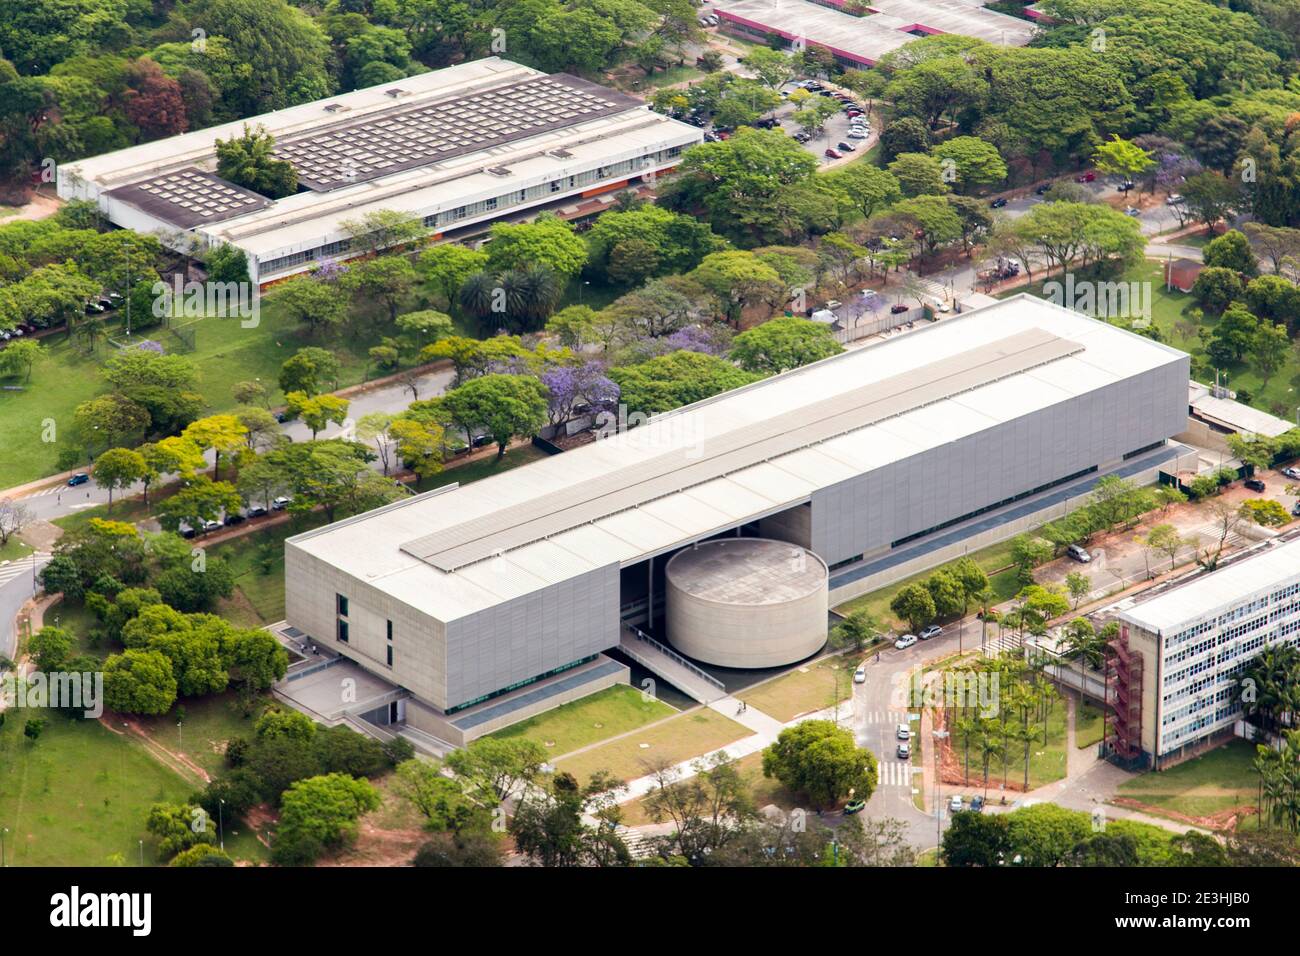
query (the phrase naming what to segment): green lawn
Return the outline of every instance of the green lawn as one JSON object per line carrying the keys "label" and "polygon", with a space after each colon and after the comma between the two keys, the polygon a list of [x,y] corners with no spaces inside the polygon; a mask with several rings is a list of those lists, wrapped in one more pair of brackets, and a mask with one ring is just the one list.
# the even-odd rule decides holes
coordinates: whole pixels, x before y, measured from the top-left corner
{"label": "green lawn", "polygon": [[1233,740],[1223,746],[1164,771],[1145,773],[1119,787],[1118,796],[1133,799],[1154,810],[1194,817],[1205,817],[1239,806],[1256,804],[1258,777],[1253,768],[1255,747],[1245,741]]}
{"label": "green lawn", "polygon": [[[787,812],[806,804],[775,779],[764,777],[762,771],[762,751],[744,756],[735,763],[735,768],[748,786],[755,807],[761,809],[772,804]],[[628,826],[643,826],[655,822],[646,811],[643,797],[622,805],[624,824]]]}
{"label": "green lawn", "polygon": [[464,485],[548,457],[546,452],[532,445],[522,445],[509,449],[504,457],[488,456],[468,462],[464,464],[446,468],[440,473],[417,484],[417,490],[421,492],[434,489],[453,483]]}
{"label": "green lawn", "polygon": [[8,866],[69,866],[140,865],[142,839],[145,865],[158,865],[154,839],[145,831],[145,819],[152,803],[185,800],[193,786],[149,756],[139,743],[106,730],[97,721],[78,721],[45,711],[46,727],[34,744],[23,737],[24,713],[13,710],[0,731],[0,824],[8,828],[6,851]]}
{"label": "green lawn", "polygon": [[1076,745],[1077,749],[1085,749],[1096,745],[1101,741],[1104,730],[1104,719],[1102,709],[1097,705],[1087,701],[1082,701],[1076,708],[1076,723],[1075,727]]}
{"label": "green lawn", "polygon": [[857,657],[837,656],[805,665],[734,696],[783,723],[801,715],[831,707],[835,702],[848,699],[851,695],[853,670],[857,663]]}
{"label": "green lawn", "polygon": [[659,760],[674,764],[699,756],[704,756],[751,734],[749,729],[707,708],[698,708],[639,732],[632,733],[622,738],[558,760],[557,767],[585,782],[595,771],[606,770],[618,778],[630,781],[647,773],[646,761]]}
{"label": "green lawn", "polygon": [[98,618],[82,603],[64,599],[54,606],[45,614],[45,623],[57,626],[69,632],[73,639],[73,654],[86,654],[103,660],[109,653],[119,648],[104,647],[102,642],[96,641],[93,636],[93,632],[99,625]]}
{"label": "green lawn", "polygon": [[[904,628],[905,624],[897,619],[889,607],[890,601],[906,585],[923,581],[932,573],[932,569],[901,580],[878,590],[853,599],[834,609],[841,614],[846,615],[865,607],[883,628]],[[1008,600],[1018,592],[1019,588],[1015,572],[1011,570],[995,573],[1011,564],[1011,541],[1007,540],[972,553],[968,555],[990,576],[990,583],[998,602]],[[978,629],[968,628],[977,643]]]}
{"label": "green lawn", "polygon": [[672,716],[677,710],[654,698],[645,700],[641,692],[625,684],[620,684],[566,704],[497,732],[491,736],[502,739],[523,738],[541,744],[552,756],[559,756],[632,730],[654,721]]}
{"label": "green lawn", "polygon": [[142,717],[137,719],[157,740],[170,750],[182,753],[214,777],[225,768],[224,754],[226,742],[239,735],[251,739],[253,722],[265,703],[271,702],[270,694],[254,704],[251,716],[245,716],[233,690],[215,696],[182,700],[177,705],[184,708],[184,718],[178,729],[176,709],[161,717]]}
{"label": "green lawn", "polygon": [[[1067,707],[1065,697],[1058,695],[1047,719],[1046,745],[1040,728],[1038,738],[1029,745],[1029,786],[1031,790],[1064,778],[1066,774]],[[1010,739],[1008,746],[1005,779],[1008,785],[1014,784],[1019,789],[1025,781],[1025,744]],[[971,736],[968,779],[972,782],[961,791],[968,796],[985,792],[982,756],[979,752],[978,736]],[[993,755],[989,763],[988,795],[995,798],[1004,779],[1003,761],[1001,755]],[[959,732],[954,732],[950,744],[960,766],[966,767],[966,740]],[[1020,719],[1017,714],[1010,717],[1013,724]]]}
{"label": "green lawn", "polygon": [[11,536],[5,544],[0,546],[0,564],[20,559],[30,554],[34,549],[16,536]]}

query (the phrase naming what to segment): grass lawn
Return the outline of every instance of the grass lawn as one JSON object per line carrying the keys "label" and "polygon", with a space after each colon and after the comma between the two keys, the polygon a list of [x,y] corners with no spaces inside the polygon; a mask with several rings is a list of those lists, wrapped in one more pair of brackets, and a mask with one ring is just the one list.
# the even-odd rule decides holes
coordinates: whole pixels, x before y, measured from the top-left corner
{"label": "grass lawn", "polygon": [[92,633],[99,625],[99,620],[82,602],[63,599],[46,613],[45,623],[57,626],[69,632],[73,639],[73,655],[86,654],[102,660],[111,652],[118,648],[110,648],[92,639]]}
{"label": "grass lawn", "polygon": [[[890,601],[905,585],[923,582],[935,569],[931,569],[901,580],[878,590],[853,599],[835,608],[839,614],[847,615],[865,607],[882,628],[906,629],[905,623],[897,619],[889,607]],[[990,584],[998,602],[1010,600],[1020,589],[1013,569],[993,574],[1011,564],[1011,540],[1006,540],[967,555],[990,576]],[[978,628],[968,628],[974,640],[978,643]]]}
{"label": "grass lawn", "polygon": [[1094,746],[1101,741],[1104,729],[1103,709],[1088,701],[1083,701],[1076,708],[1076,722],[1075,731],[1077,748],[1084,749]]}
{"label": "grass lawn", "polygon": [[[326,518],[321,511],[295,517],[290,521],[248,533],[212,546],[209,553],[228,562],[235,577],[235,595],[219,602],[218,613],[240,627],[260,627],[283,619],[285,577],[283,543],[286,538],[324,524]],[[269,555],[269,562],[263,563],[263,554]]]}
{"label": "grass lawn", "polygon": [[[749,788],[755,806],[760,809],[772,804],[785,811],[791,811],[807,801],[800,801],[797,796],[788,790],[777,780],[764,777],[762,771],[762,752],[758,752],[746,756],[735,762],[735,767]],[[630,826],[650,825],[654,822],[646,811],[643,797],[622,805],[624,815],[623,824]]]}
{"label": "grass lawn", "polygon": [[155,841],[145,830],[145,819],[152,803],[184,800],[193,789],[189,783],[153,759],[138,743],[108,731],[96,721],[78,721],[45,711],[45,730],[33,744],[23,736],[24,715],[12,710],[0,733],[0,825],[10,829],[6,840],[8,865],[45,866],[140,865],[140,840],[144,841],[144,864],[156,866]]}
{"label": "grass lawn", "polygon": [[595,771],[605,770],[617,777],[628,781],[646,774],[645,761],[662,760],[675,764],[699,756],[706,755],[751,734],[749,729],[711,710],[702,707],[658,724],[640,733],[635,732],[618,740],[557,760],[556,766],[585,782]]}
{"label": "grass lawn", "polygon": [[[1058,695],[1047,719],[1046,746],[1041,728],[1037,737],[1029,746],[1029,788],[1034,789],[1064,778],[1066,774],[1067,707],[1065,697]],[[972,736],[970,744],[968,784],[961,792],[968,797],[976,793],[984,794],[985,790],[982,758],[979,752],[978,737]],[[1023,743],[1010,739],[1008,746],[1005,779],[1008,784],[1023,785],[1025,778],[1025,748]],[[990,800],[995,798],[1004,779],[1003,762],[1001,755],[994,755],[989,762],[988,793]],[[966,768],[966,741],[959,731],[954,733],[950,743],[958,764]],[[1016,723],[1020,717],[1017,713],[1011,717],[1011,722]]]}
{"label": "grass lawn", "polygon": [[182,701],[177,704],[185,710],[183,724],[178,730],[176,709],[161,717],[138,717],[137,721],[164,746],[171,750],[183,753],[211,775],[216,776],[225,769],[224,752],[227,741],[236,736],[253,737],[252,724],[264,704],[271,701],[270,695],[266,694],[254,707],[252,716],[245,717],[238,704],[237,696],[232,690],[219,695]]}
{"label": "grass lawn", "polygon": [[641,692],[628,685],[620,684],[566,704],[492,734],[496,738],[523,738],[539,743],[556,757],[673,715],[677,710],[656,699],[644,700]]}
{"label": "grass lawn", "polygon": [[543,458],[548,457],[547,453],[533,445],[529,444],[510,448],[504,457],[488,456],[464,464],[446,468],[438,474],[417,484],[416,489],[421,492],[438,488],[455,482],[462,485],[498,474]]}
{"label": "grass lawn", "polygon": [[1162,772],[1149,772],[1125,783],[1119,788],[1118,796],[1134,799],[1155,810],[1195,817],[1204,817],[1242,805],[1254,805],[1257,795],[1258,777],[1252,766],[1255,755],[1255,747],[1244,741],[1234,740],[1221,747]]}
{"label": "grass lawn", "polygon": [[[1105,277],[1114,281],[1149,283],[1152,322],[1159,331],[1162,342],[1193,356],[1193,377],[1203,381],[1207,380],[1205,369],[1210,363],[1197,335],[1200,328],[1212,329],[1218,320],[1217,316],[1206,314],[1198,325],[1190,315],[1196,304],[1190,295],[1165,288],[1162,263],[1154,261],[1143,261],[1131,267],[1121,275]],[[1294,415],[1296,390],[1300,387],[1300,367],[1293,362],[1274,375],[1265,387],[1261,377],[1249,361],[1226,365],[1230,387],[1245,394],[1248,404],[1288,419]],[[1042,296],[1042,282],[1007,294],[1026,291]],[[1091,277],[1091,273],[1078,272],[1075,281]]]}
{"label": "grass lawn", "polygon": [[16,535],[10,537],[8,541],[0,547],[0,565],[22,558],[30,554],[34,549],[21,540]]}
{"label": "grass lawn", "polygon": [[741,700],[783,723],[788,722],[798,716],[831,707],[835,702],[848,699],[851,695],[853,670],[858,658],[846,656],[836,656],[804,665],[781,676],[736,695]]}

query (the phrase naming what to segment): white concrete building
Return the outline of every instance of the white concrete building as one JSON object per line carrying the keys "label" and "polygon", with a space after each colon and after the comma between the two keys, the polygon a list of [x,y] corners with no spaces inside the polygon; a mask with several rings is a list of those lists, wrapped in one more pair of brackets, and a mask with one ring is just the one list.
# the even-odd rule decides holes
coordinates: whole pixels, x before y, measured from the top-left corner
{"label": "white concrete building", "polygon": [[1141,752],[1120,754],[1158,769],[1195,753],[1200,748],[1229,735],[1242,714],[1240,691],[1234,681],[1250,660],[1265,647],[1300,642],[1300,537],[1286,542],[1272,541],[1214,571],[1194,574],[1155,595],[1120,611],[1119,657],[1110,666],[1107,695],[1119,709],[1107,727],[1117,748],[1130,741]]}
{"label": "white concrete building", "polygon": [[639,427],[464,487],[454,485],[289,539],[286,543],[286,616],[291,627],[408,690],[406,719],[453,743],[544,709],[580,690],[582,668],[599,669],[635,626],[671,644],[674,635],[662,626],[666,562],[685,546],[722,535],[775,539],[808,549],[830,570],[829,599],[836,603],[873,586],[872,570],[954,538],[1009,536],[1047,503],[1085,493],[1101,474],[1144,474],[1179,452],[1166,439],[1185,428],[1188,356],[1171,348],[1032,297],[1018,296],[653,418]]}
{"label": "white concrete building", "polygon": [[[421,218],[433,239],[471,236],[499,218],[552,208],[623,187],[673,168],[684,148],[702,141],[702,131],[651,111],[642,101],[565,74],[550,76],[495,56],[67,164],[57,170],[60,197],[93,201],[113,224],[157,235],[169,247],[186,253],[229,242],[247,253],[252,279],[264,285],[349,254],[350,237],[341,224],[377,210],[393,210]],[[296,167],[300,191],[273,202],[216,177],[215,142],[241,136],[244,126],[263,127],[276,138],[275,155]]]}

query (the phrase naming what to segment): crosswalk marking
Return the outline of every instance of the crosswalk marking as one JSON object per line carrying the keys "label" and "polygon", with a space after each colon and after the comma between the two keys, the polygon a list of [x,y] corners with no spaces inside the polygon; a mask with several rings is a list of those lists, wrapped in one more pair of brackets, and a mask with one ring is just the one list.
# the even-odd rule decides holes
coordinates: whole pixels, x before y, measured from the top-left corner
{"label": "crosswalk marking", "polygon": [[62,484],[57,484],[22,495],[16,500],[25,500],[31,498],[41,497],[56,494],[62,492],[66,487]]}
{"label": "crosswalk marking", "polygon": [[878,764],[878,786],[905,786],[910,788],[912,784],[913,767],[910,763],[894,761],[883,761]]}
{"label": "crosswalk marking", "polygon": [[867,711],[865,716],[867,724],[880,724],[884,723],[888,724],[905,723],[908,721],[908,715],[906,711]]}
{"label": "crosswalk marking", "polygon": [[[32,561],[32,556],[28,555],[11,561],[0,566],[0,586],[23,574],[31,575],[33,566]],[[35,557],[37,569],[50,558],[50,554],[46,552],[36,552]]]}

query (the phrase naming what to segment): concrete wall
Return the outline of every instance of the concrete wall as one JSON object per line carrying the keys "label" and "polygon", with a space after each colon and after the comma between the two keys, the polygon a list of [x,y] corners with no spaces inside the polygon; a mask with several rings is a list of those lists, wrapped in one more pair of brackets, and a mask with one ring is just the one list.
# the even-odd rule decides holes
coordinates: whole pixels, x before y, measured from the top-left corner
{"label": "concrete wall", "polygon": [[453,707],[619,644],[619,569],[612,564],[446,624],[447,689],[445,707]]}
{"label": "concrete wall", "polygon": [[1178,361],[894,463],[812,494],[812,550],[832,565],[1083,470],[1121,458],[1126,453],[1169,437],[1185,428],[1188,358]]}
{"label": "concrete wall", "polygon": [[783,541],[808,549],[811,544],[811,526],[812,510],[810,504],[802,504],[788,510],[761,519],[759,523],[759,537]]}

